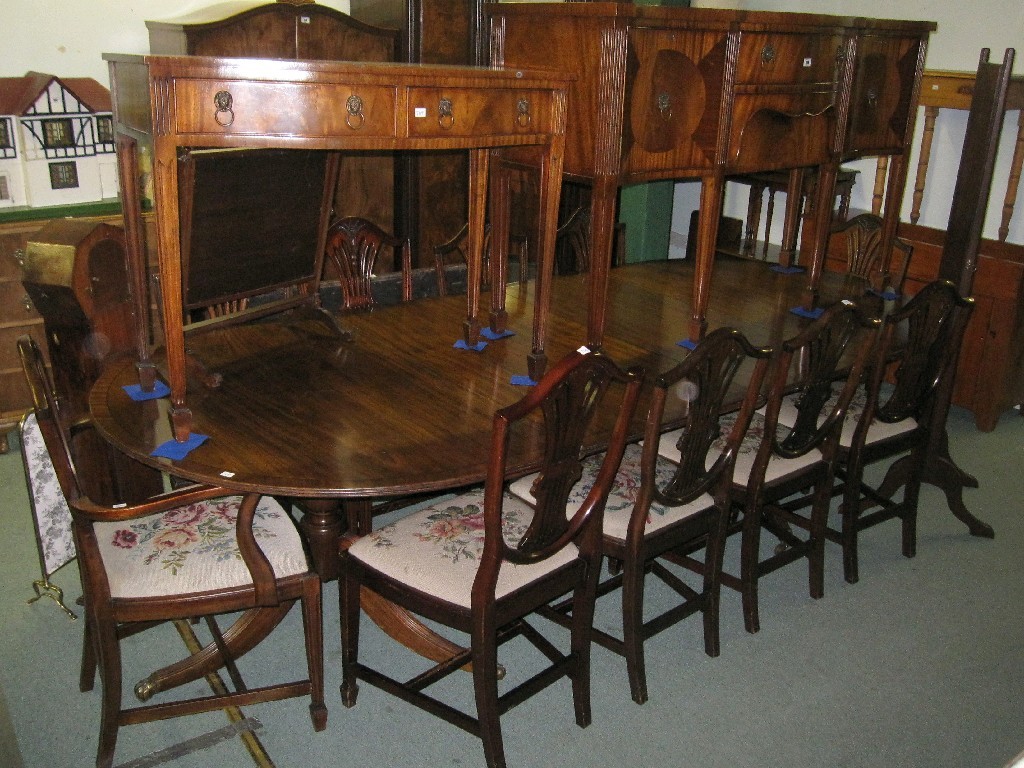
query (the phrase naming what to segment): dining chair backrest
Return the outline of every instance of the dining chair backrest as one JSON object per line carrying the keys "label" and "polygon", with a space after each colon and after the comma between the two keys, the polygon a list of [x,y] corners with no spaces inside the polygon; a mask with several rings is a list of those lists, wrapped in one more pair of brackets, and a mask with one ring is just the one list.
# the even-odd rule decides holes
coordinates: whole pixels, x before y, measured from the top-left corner
{"label": "dining chair backrest", "polygon": [[[921,290],[904,305],[886,316],[883,336],[874,365],[874,373],[867,409],[873,419],[886,423],[895,423],[911,417],[921,423],[926,421],[935,405],[935,397],[945,377],[953,375],[961,341],[974,305],[973,300],[961,297],[952,282],[934,281]],[[881,391],[883,381],[892,359],[891,386]]]}
{"label": "dining chair backrest", "polygon": [[[872,351],[876,349],[880,320],[865,315],[852,301],[844,300],[829,307],[803,330],[781,344],[771,377],[765,413],[766,436],[757,460],[756,476],[764,469],[773,454],[786,459],[801,457],[817,449],[834,450],[850,403],[860,385]],[[779,428],[778,415],[785,399],[797,410],[791,421]]]}
{"label": "dining chair backrest", "polygon": [[344,217],[334,222],[328,229],[325,246],[326,256],[339,272],[343,309],[349,311],[373,309],[377,304],[372,291],[372,281],[376,274],[382,251],[386,248],[391,249],[402,280],[401,301],[410,301],[412,296],[411,253],[409,241],[387,233],[373,222],[361,217]]}
{"label": "dining chair backrest", "polygon": [[[643,375],[640,369],[624,371],[603,353],[587,351],[569,354],[553,367],[523,399],[495,412],[484,502],[485,541],[479,573],[473,588],[474,603],[493,591],[502,563],[527,564],[546,559],[587,534],[591,555],[598,552],[604,503],[622,457],[639,394]],[[543,460],[534,487],[534,516],[524,535],[516,542],[507,542],[502,533],[502,510],[514,433],[521,424],[528,428],[542,419]],[[567,517],[566,510],[570,493],[582,474],[586,439],[609,389],[616,384],[624,389],[610,429],[606,456],[593,487],[574,515]]]}
{"label": "dining chair backrest", "polygon": [[[709,333],[684,360],[657,378],[653,387],[652,402],[646,425],[642,474],[641,493],[650,492],[652,502],[667,507],[681,506],[709,492],[722,504],[732,479],[732,467],[758,402],[773,349],[753,347],[739,330],[725,327]],[[676,468],[670,480],[657,482],[659,438],[665,428],[664,419],[666,404],[670,399],[682,399],[686,406],[685,424],[674,444],[679,456],[672,455]],[[720,432],[720,415],[735,405],[729,401],[737,396],[734,386],[738,372],[752,362],[753,369],[744,371],[748,377],[746,386],[739,396],[738,414],[723,441]],[[636,508],[649,508],[649,503],[641,499]]]}
{"label": "dining chair backrest", "polygon": [[913,246],[898,237],[894,240],[891,254],[885,254],[881,246],[884,221],[881,217],[871,213],[862,213],[848,220],[834,224],[831,235],[841,235],[844,240],[846,260],[846,270],[850,275],[863,279],[871,290],[878,292],[890,291],[901,294],[913,252]]}

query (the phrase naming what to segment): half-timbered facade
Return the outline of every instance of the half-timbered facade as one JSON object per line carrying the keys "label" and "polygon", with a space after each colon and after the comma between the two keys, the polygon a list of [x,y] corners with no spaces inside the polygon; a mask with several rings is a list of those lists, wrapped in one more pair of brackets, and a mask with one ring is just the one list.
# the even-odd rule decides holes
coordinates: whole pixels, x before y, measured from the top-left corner
{"label": "half-timbered facade", "polygon": [[29,72],[22,78],[0,78],[0,207],[25,206],[39,207],[96,201],[117,196],[118,188],[110,92],[91,78],[61,78],[45,73]]}

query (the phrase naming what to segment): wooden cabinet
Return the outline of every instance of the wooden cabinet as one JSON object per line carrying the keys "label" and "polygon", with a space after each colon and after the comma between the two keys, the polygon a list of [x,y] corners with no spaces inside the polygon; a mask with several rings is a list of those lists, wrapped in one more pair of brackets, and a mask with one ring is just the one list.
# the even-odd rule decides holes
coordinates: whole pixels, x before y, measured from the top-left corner
{"label": "wooden cabinet", "polygon": [[[49,361],[48,346],[43,318],[23,284],[25,251],[29,242],[37,239],[38,233],[53,222],[67,220],[62,218],[49,219],[36,211],[26,211],[23,217],[7,211],[0,219],[0,453],[8,451],[8,434],[17,427],[18,420],[32,407],[31,396],[24,378],[16,347],[17,338],[26,333],[34,337]],[[66,211],[81,216],[75,220],[93,224],[120,225],[122,220],[120,214],[106,214],[115,205],[102,204],[81,206],[85,211],[75,208]],[[89,215],[96,208],[98,213]]]}
{"label": "wooden cabinet", "polygon": [[[487,63],[487,40],[484,31],[483,7],[488,0],[349,0],[352,17],[371,24],[400,30],[402,59],[410,63],[458,65]],[[425,267],[433,263],[433,248],[447,241],[457,233],[467,220],[466,208],[468,171],[467,160],[461,153],[441,152],[424,152],[400,157],[401,174],[408,182],[410,192],[404,212],[408,232],[412,235],[414,264]]]}
{"label": "wooden cabinet", "polygon": [[0,453],[6,453],[9,448],[8,434],[17,427],[19,419],[32,407],[31,395],[23,374],[16,346],[17,337],[27,333],[33,336],[42,349],[47,349],[42,319],[22,285],[22,265],[25,247],[30,237],[46,222],[37,220],[0,222]]}
{"label": "wooden cabinet", "polygon": [[[880,151],[902,157],[908,149],[927,38],[935,24],[808,14],[641,6],[628,3],[529,3],[491,3],[486,9],[491,19],[491,63],[504,66],[546,66],[576,74],[570,93],[565,170],[571,179],[592,185],[592,289],[587,331],[590,343],[600,345],[605,323],[603,304],[611,255],[617,193],[620,186],[663,179],[699,178],[702,183],[700,208],[714,214],[700,217],[691,321],[687,330],[694,341],[703,336],[725,176],[751,172],[818,167],[817,210],[830,214],[838,165],[845,157]],[[905,176],[905,164],[893,161],[888,204],[893,235]],[[807,293],[812,304],[825,250],[826,221],[816,242]]]}
{"label": "wooden cabinet", "polygon": [[[963,340],[952,402],[972,412],[978,429],[989,432],[996,427],[1000,416],[1016,405],[1024,404],[1024,246],[984,239],[980,244],[972,291],[975,308]],[[912,295],[938,276],[945,234],[942,230],[902,222],[899,234],[914,246],[905,288]]]}

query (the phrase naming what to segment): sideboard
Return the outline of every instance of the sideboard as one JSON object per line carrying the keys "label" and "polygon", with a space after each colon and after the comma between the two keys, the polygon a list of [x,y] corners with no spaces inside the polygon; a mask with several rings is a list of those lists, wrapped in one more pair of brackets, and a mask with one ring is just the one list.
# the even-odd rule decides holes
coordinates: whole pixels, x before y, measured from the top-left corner
{"label": "sideboard", "polygon": [[[927,39],[935,23],[854,18],[811,14],[640,6],[627,3],[532,3],[490,3],[492,64],[506,66],[546,66],[578,75],[570,90],[565,172],[567,178],[592,186],[592,260],[587,342],[600,346],[605,326],[605,304],[618,190],[623,186],[661,179],[699,178],[702,183],[700,210],[714,212],[700,217],[691,315],[688,331],[691,342],[703,336],[725,176],[771,170],[793,170],[793,189],[799,189],[800,168],[818,168],[816,216],[829,217],[839,163],[852,158],[883,155],[891,157],[886,195],[886,241],[894,237],[906,175],[905,160],[912,135]],[[827,220],[817,223],[804,303],[812,308],[826,248]]]}

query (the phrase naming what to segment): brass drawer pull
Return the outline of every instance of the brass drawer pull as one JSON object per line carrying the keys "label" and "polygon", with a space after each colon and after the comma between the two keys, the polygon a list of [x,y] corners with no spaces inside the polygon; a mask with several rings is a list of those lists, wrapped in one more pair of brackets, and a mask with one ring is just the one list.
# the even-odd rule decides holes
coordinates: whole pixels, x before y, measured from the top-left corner
{"label": "brass drawer pull", "polygon": [[363,112],[363,101],[358,95],[352,95],[348,97],[346,104],[346,111],[345,122],[348,127],[353,130],[358,130],[362,128],[365,122],[365,116]]}
{"label": "brass drawer pull", "polygon": [[215,113],[214,117],[216,122],[223,127],[228,127],[234,122],[234,114],[232,109],[233,99],[229,91],[223,90],[217,92],[214,96]]}
{"label": "brass drawer pull", "polygon": [[770,67],[776,59],[777,55],[776,51],[773,45],[769,43],[763,47],[760,56],[763,67]]}
{"label": "brass drawer pull", "polygon": [[441,98],[439,103],[438,112],[438,123],[441,128],[445,130],[449,130],[454,127],[455,121],[453,110],[453,104],[451,100],[447,98]]}
{"label": "brass drawer pull", "polygon": [[20,267],[24,268],[25,258],[25,249],[19,248],[14,250],[13,255],[14,259]]}
{"label": "brass drawer pull", "polygon": [[516,123],[519,127],[524,128],[528,127],[532,121],[532,117],[530,113],[530,104],[528,99],[522,98],[518,100],[516,107]]}

